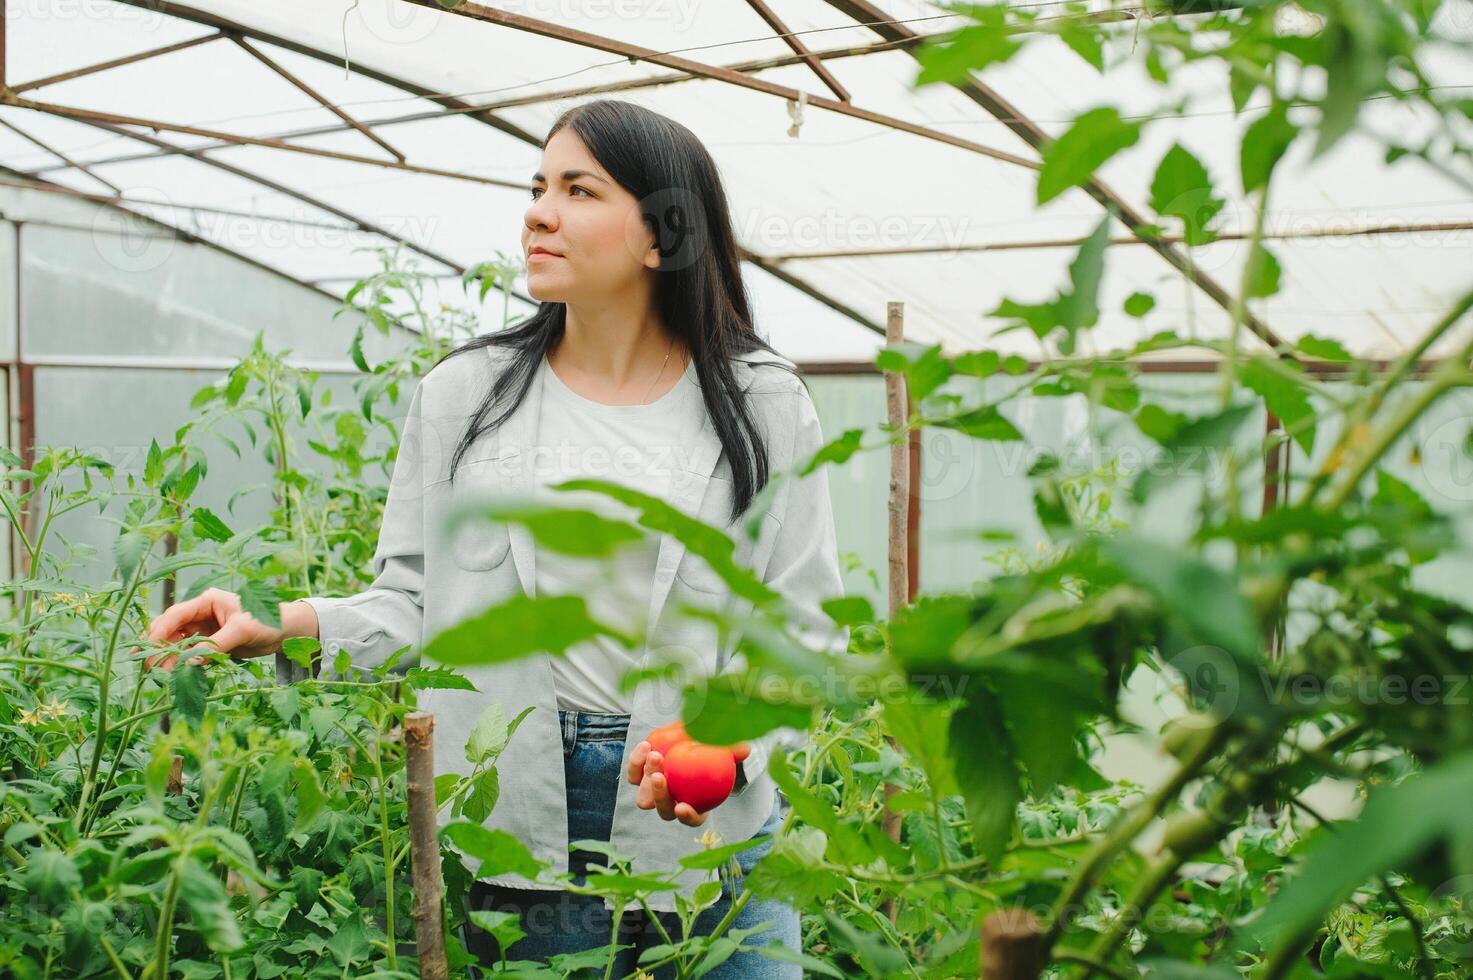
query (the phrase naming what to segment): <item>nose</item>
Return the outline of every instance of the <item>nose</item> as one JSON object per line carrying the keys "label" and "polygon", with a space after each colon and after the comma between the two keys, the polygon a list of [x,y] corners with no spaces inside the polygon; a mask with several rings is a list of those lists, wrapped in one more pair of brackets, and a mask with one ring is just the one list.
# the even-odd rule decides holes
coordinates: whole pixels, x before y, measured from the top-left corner
{"label": "nose", "polygon": [[556,230],[558,218],[555,207],[549,202],[549,195],[545,192],[538,199],[531,202],[524,214],[524,224],[529,231],[547,230]]}

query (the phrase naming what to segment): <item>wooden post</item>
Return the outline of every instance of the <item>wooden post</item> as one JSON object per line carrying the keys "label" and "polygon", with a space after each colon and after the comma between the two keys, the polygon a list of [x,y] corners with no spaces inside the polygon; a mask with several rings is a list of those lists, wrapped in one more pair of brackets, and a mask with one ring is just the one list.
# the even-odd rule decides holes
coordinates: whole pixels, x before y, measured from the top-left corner
{"label": "wooden post", "polygon": [[1004,908],[990,914],[982,921],[979,954],[981,980],[1037,980],[1046,965],[1045,931],[1038,917],[1024,908]]}
{"label": "wooden post", "polygon": [[413,712],[404,717],[405,761],[412,862],[414,906],[419,969],[422,980],[448,980],[448,969],[444,942],[443,883],[437,829],[433,753],[433,715],[426,712]]}
{"label": "wooden post", "polygon": [[[889,475],[888,516],[888,616],[892,623],[907,603],[910,591],[910,577],[908,572],[910,508],[910,437],[903,433],[908,417],[908,395],[904,376],[888,370],[885,374],[887,417],[892,429]],[[883,787],[884,807],[881,828],[892,841],[900,842],[903,816],[890,808],[890,800],[901,788],[887,781]],[[886,342],[890,346],[898,346],[903,340],[903,302],[889,302],[887,306]],[[895,921],[898,906],[892,897],[885,900],[881,909],[891,922]],[[887,735],[887,742],[897,752],[901,751],[895,740]]]}

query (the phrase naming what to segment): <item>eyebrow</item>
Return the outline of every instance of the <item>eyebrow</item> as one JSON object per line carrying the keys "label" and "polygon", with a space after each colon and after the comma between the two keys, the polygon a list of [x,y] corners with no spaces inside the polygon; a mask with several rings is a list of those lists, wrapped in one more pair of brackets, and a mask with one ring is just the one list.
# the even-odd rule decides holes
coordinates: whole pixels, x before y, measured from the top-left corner
{"label": "eyebrow", "polygon": [[[603,182],[607,182],[604,178],[594,173],[584,170],[573,169],[564,171],[561,176],[563,181],[571,181],[583,177],[590,177]],[[543,173],[539,172],[533,175],[531,179],[533,183],[547,181]]]}

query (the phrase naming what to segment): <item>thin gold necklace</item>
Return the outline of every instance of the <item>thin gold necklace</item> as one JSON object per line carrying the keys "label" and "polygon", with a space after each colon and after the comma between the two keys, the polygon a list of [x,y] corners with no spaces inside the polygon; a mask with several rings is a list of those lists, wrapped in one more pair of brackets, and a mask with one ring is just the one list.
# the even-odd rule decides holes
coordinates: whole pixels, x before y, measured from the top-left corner
{"label": "thin gold necklace", "polygon": [[669,360],[670,354],[673,349],[673,335],[667,348],[667,352],[661,368],[659,372],[646,393],[644,404],[649,404],[649,395],[660,378],[663,374],[663,371]]}

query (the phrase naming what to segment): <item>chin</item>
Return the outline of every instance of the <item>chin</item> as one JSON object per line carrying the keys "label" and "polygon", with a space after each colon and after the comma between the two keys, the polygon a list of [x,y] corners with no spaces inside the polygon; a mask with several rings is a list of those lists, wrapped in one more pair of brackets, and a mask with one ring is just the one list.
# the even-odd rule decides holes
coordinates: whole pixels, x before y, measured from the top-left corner
{"label": "chin", "polygon": [[527,294],[540,302],[564,302],[569,291],[561,283],[545,281],[542,277],[534,276],[529,276],[527,280]]}

